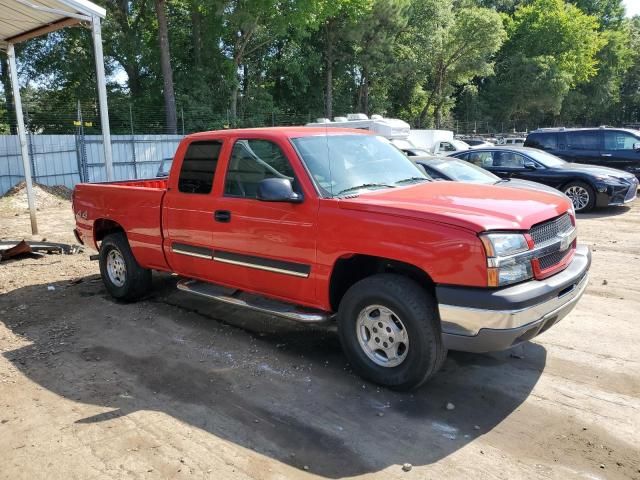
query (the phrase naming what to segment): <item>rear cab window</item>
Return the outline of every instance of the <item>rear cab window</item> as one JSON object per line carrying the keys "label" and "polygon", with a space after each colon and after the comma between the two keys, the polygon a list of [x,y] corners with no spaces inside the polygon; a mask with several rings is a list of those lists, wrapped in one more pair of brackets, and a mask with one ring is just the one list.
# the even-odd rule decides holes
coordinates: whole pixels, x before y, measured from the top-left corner
{"label": "rear cab window", "polygon": [[212,189],[215,173],[222,145],[222,141],[198,141],[189,144],[181,166],[178,182],[178,190],[183,193],[196,194],[209,194]]}

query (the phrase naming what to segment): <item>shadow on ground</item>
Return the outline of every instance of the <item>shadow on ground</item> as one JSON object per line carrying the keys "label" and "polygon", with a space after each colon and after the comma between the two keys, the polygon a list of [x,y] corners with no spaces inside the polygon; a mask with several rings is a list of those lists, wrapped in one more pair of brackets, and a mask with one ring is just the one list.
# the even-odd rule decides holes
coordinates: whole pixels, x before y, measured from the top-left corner
{"label": "shadow on ground", "polygon": [[[157,275],[153,296],[136,304],[118,304],[108,297],[97,277],[85,277],[80,285],[59,284],[50,293],[45,284],[22,288],[0,297],[0,309],[6,312],[2,319],[9,329],[31,341],[31,345],[4,354],[25,376],[47,389],[71,400],[101,406],[109,410],[96,416],[76,419],[78,424],[104,422],[141,410],[156,410],[239,445],[298,468],[308,467],[310,472],[333,478],[358,475],[409,462],[415,465],[430,464],[458,450],[498,425],[527,398],[545,366],[546,352],[540,345],[526,344],[523,360],[510,357],[508,352],[489,355],[451,353],[442,371],[427,385],[412,394],[392,392],[367,383],[351,373],[332,329],[294,325],[251,312],[236,310],[175,291],[175,277]],[[444,408],[449,401],[455,405],[454,411]]]}

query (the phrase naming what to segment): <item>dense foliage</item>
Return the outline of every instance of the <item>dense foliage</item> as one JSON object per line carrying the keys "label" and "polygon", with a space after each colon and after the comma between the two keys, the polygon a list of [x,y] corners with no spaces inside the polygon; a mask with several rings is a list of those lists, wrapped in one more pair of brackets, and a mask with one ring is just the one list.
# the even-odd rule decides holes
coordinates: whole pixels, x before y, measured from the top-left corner
{"label": "dense foliage", "polygon": [[[352,112],[376,113],[402,118],[418,127],[440,126],[462,130],[499,131],[563,124],[620,124],[640,122],[640,18],[627,19],[620,0],[100,0],[109,12],[103,27],[112,127],[116,133],[142,133],[191,131],[237,125],[301,124],[319,117],[331,117]],[[70,28],[21,44],[18,53],[30,128],[36,131],[72,131],[78,108],[98,129],[90,32],[82,28]],[[0,99],[0,133],[9,129],[11,107],[5,58],[0,56],[0,88],[6,92]]]}

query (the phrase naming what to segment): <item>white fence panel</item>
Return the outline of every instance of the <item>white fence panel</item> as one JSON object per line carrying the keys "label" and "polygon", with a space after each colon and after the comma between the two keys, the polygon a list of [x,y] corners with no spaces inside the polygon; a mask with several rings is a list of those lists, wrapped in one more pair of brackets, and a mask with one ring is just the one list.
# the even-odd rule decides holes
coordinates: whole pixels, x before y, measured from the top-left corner
{"label": "white fence panel", "polygon": [[[28,139],[31,163],[34,168],[34,181],[48,185],[64,185],[71,188],[82,179],[80,173],[82,156],[81,137],[74,135],[29,135]],[[172,158],[183,135],[112,135],[113,163],[115,180],[155,177],[163,159]],[[24,179],[18,135],[1,135],[0,140],[0,195]],[[83,137],[86,154],[86,168],[90,182],[101,182],[106,181],[102,135],[88,135]]]}

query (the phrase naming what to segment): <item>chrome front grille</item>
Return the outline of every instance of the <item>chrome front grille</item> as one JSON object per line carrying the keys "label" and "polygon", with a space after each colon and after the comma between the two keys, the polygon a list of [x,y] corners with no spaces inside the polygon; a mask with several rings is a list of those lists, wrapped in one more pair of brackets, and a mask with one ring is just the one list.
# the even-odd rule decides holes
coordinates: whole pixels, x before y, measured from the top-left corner
{"label": "chrome front grille", "polygon": [[549,254],[539,258],[539,264],[541,270],[545,270],[556,265],[562,261],[569,252],[568,250],[563,250],[565,251],[560,251]]}
{"label": "chrome front grille", "polygon": [[638,188],[638,182],[635,178],[627,181],[631,184],[631,185],[627,192],[627,193],[624,200],[626,202],[630,201],[636,197]]}
{"label": "chrome front grille", "polygon": [[565,214],[553,220],[533,226],[529,232],[534,242],[534,246],[538,246],[555,240],[560,236],[572,230],[573,226],[569,214]]}

